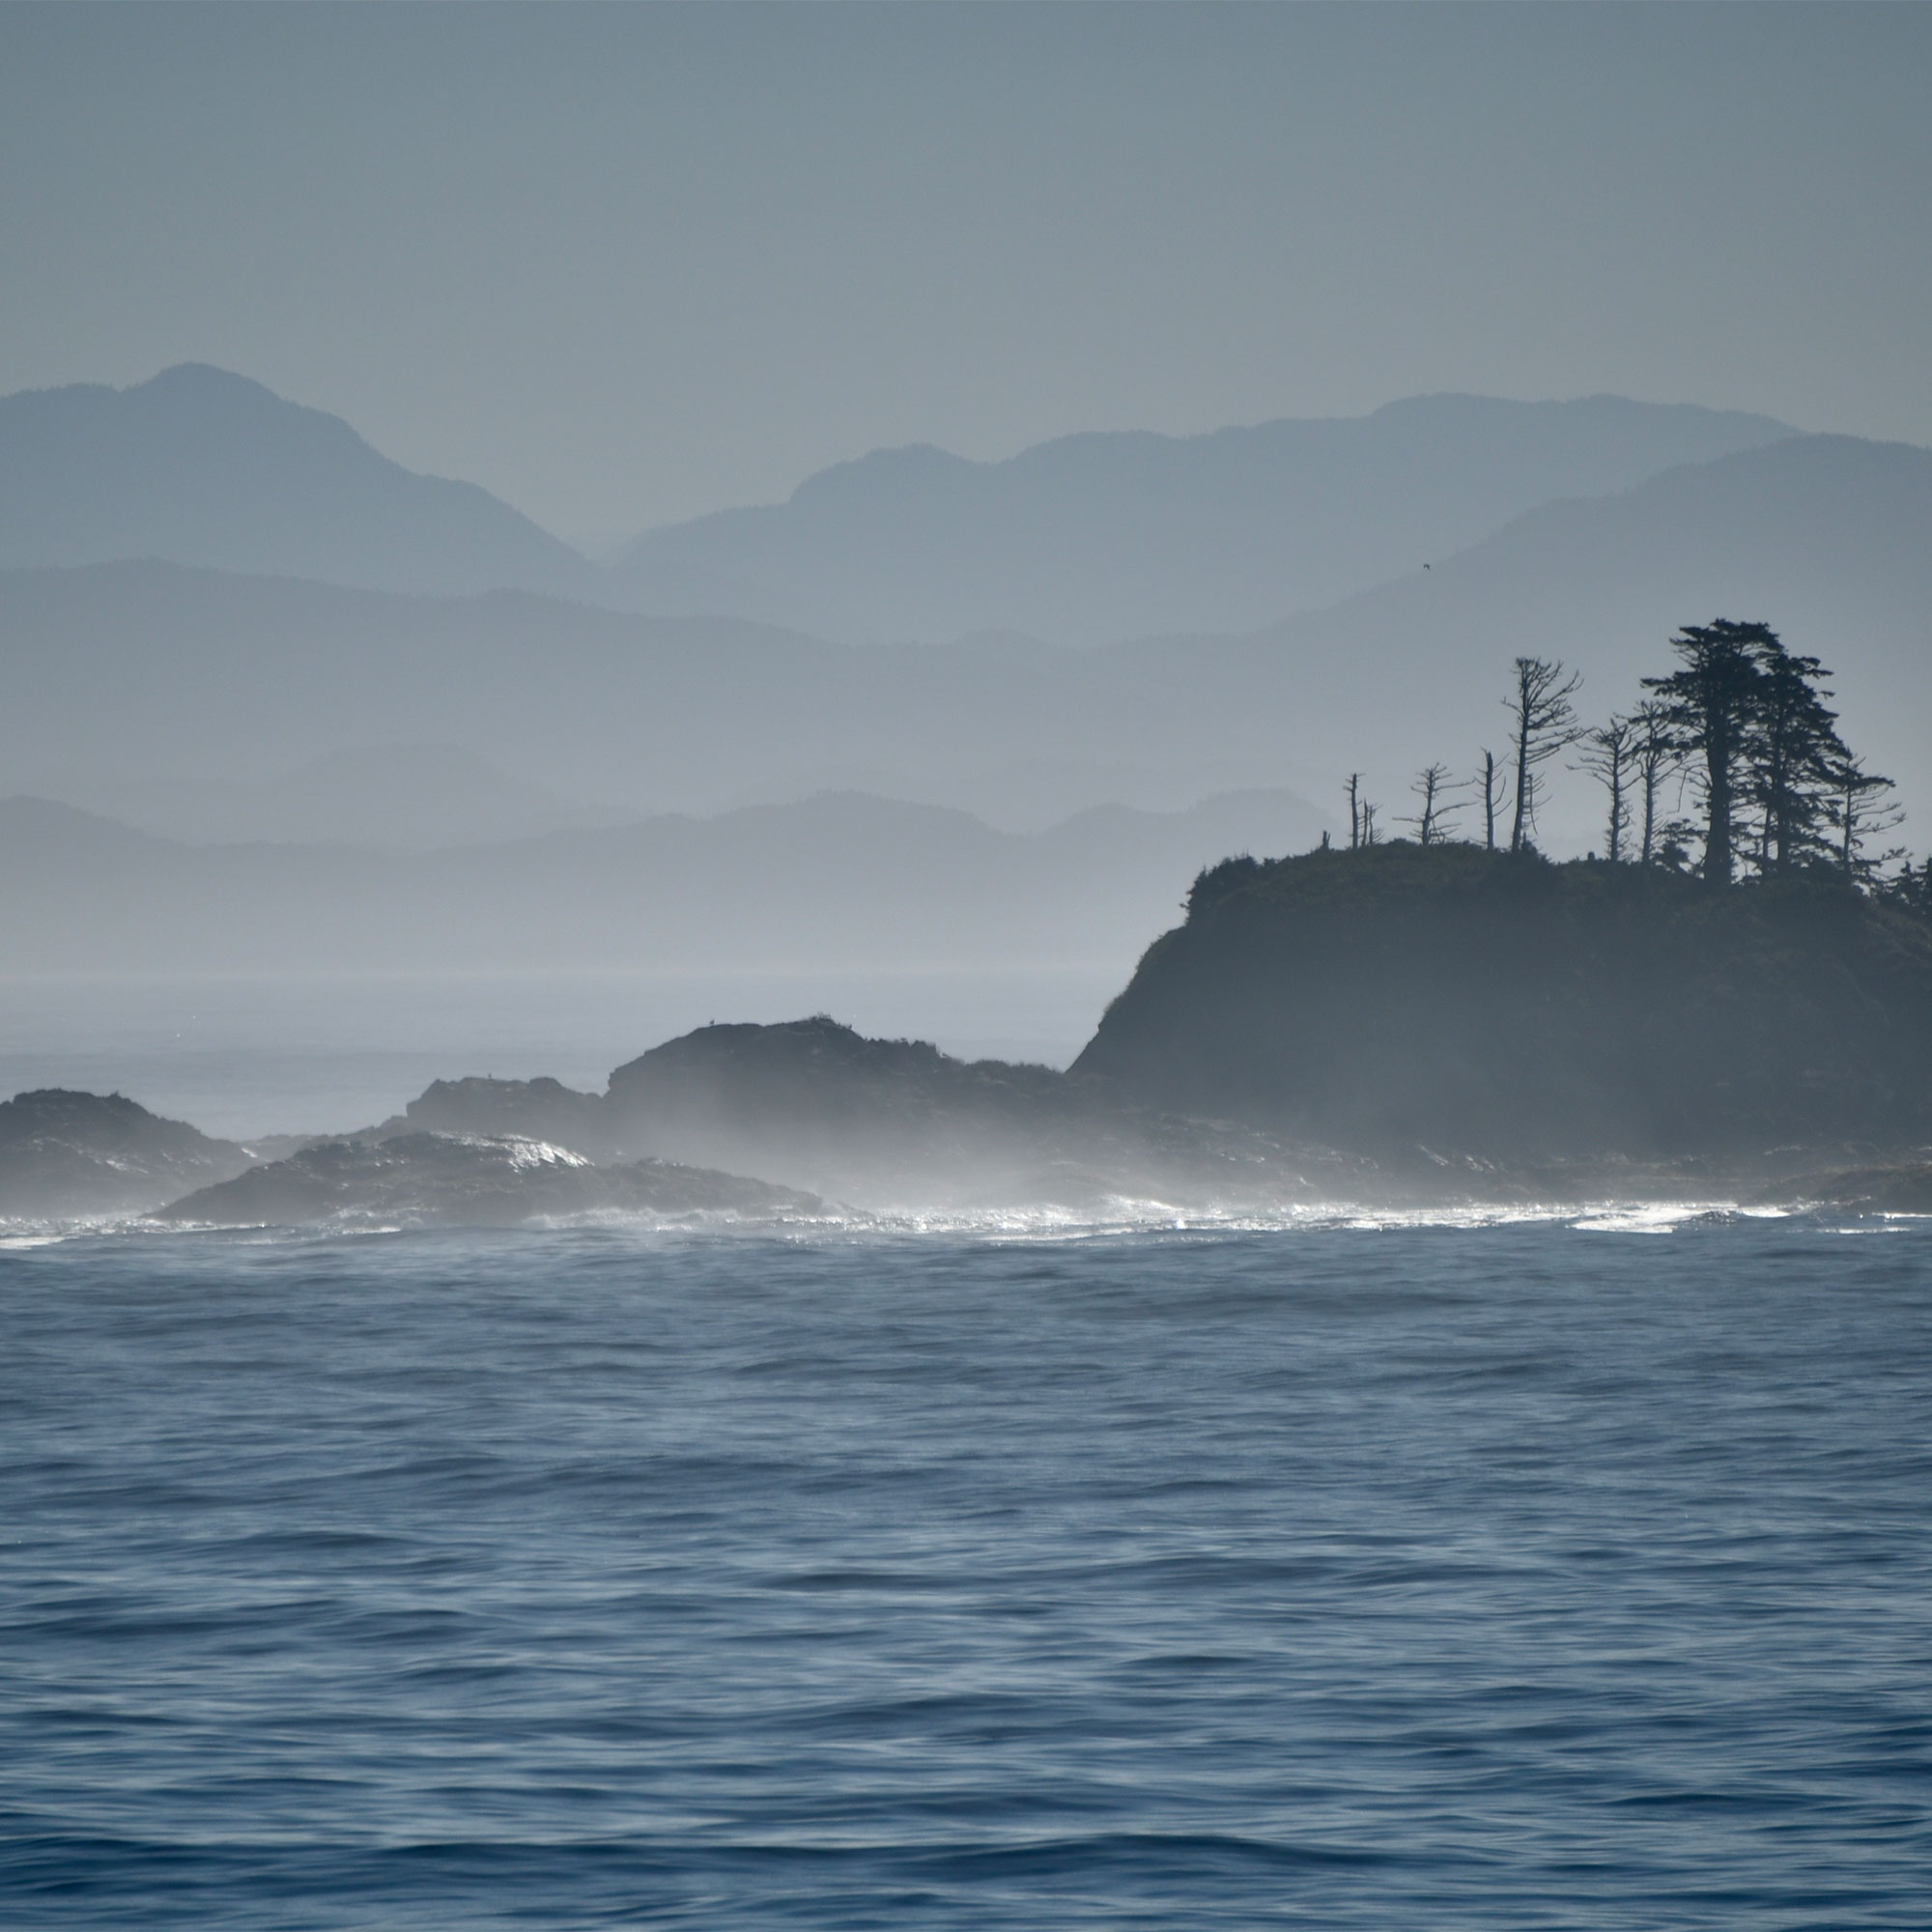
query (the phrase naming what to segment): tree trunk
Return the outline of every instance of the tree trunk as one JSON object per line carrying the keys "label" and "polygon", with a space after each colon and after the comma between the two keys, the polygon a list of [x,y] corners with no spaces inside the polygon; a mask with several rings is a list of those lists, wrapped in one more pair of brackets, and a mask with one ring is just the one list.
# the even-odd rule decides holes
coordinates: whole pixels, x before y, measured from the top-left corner
{"label": "tree trunk", "polygon": [[1711,729],[1706,749],[1708,810],[1703,871],[1706,883],[1714,887],[1727,886],[1732,882],[1734,867],[1732,844],[1732,755],[1729,731],[1721,726]]}

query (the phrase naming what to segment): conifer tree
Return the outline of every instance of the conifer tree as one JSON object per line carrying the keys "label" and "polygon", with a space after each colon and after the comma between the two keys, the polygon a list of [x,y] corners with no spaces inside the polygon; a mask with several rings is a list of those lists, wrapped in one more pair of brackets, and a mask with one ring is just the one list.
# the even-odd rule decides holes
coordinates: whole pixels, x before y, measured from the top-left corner
{"label": "conifer tree", "polygon": [[1747,798],[1760,813],[1756,866],[1762,873],[1781,873],[1830,851],[1825,830],[1850,756],[1835,728],[1835,714],[1825,707],[1821,681],[1827,674],[1817,658],[1791,654],[1769,629],[1757,627],[1761,634],[1753,645],[1758,673],[1745,747]]}
{"label": "conifer tree", "polygon": [[1738,779],[1753,716],[1758,678],[1757,646],[1770,634],[1766,626],[1717,619],[1709,626],[1685,626],[1671,644],[1682,662],[1679,669],[1663,677],[1642,679],[1643,687],[1658,694],[1664,725],[1680,750],[1702,760],[1701,788],[1705,813],[1703,877],[1714,888],[1730,884],[1734,874],[1739,810]]}
{"label": "conifer tree", "polygon": [[1892,797],[1892,781],[1865,770],[1861,759],[1846,756],[1833,774],[1834,789],[1830,811],[1837,862],[1846,878],[1858,884],[1869,884],[1880,867],[1904,855],[1897,850],[1867,858],[1862,849],[1870,839],[1904,823],[1904,813]]}

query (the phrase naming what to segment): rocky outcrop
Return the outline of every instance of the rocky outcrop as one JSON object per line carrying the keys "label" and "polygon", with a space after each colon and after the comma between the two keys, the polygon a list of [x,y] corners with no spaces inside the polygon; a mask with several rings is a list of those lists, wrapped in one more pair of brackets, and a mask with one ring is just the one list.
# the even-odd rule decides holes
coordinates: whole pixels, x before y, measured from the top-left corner
{"label": "rocky outcrop", "polygon": [[1065,1163],[1120,1165],[1122,1127],[1087,1090],[1045,1066],[956,1060],[924,1041],[870,1039],[822,1015],[779,1025],[713,1025],[663,1044],[613,1071],[605,1104],[610,1137],[624,1151],[728,1165],[869,1202],[909,1198],[947,1203],[1037,1193],[1043,1171]]}
{"label": "rocky outcrop", "polygon": [[126,1096],[51,1089],[24,1093],[0,1105],[0,1216],[52,1219],[147,1210],[178,1196],[185,1189],[222,1180],[246,1169],[253,1156],[242,1146],[206,1136],[186,1123],[158,1117]]}
{"label": "rocky outcrop", "polygon": [[1932,925],[1822,876],[1713,891],[1669,870],[1397,844],[1357,852],[1320,852],[1269,864],[1231,861],[1198,880],[1185,923],[1154,943],[1073,1068],[1148,1106],[1239,1122],[1381,1155],[1403,1147],[1512,1161],[1742,1155],[1791,1144],[1905,1148],[1932,1140]]}
{"label": "rocky outcrop", "polygon": [[1121,1197],[1270,1204],[1350,1184],[1349,1163],[1315,1149],[1287,1147],[1266,1134],[1162,1114],[1101,1082],[1033,1065],[956,1060],[923,1041],[873,1039],[822,1015],[779,1025],[712,1025],[668,1042],[614,1070],[605,1103],[610,1135],[628,1151],[716,1162],[867,1204],[958,1207],[1050,1205],[1092,1211]]}
{"label": "rocky outcrop", "polygon": [[608,1128],[607,1112],[602,1096],[573,1090],[547,1076],[522,1082],[473,1076],[435,1082],[408,1105],[404,1116],[377,1130],[385,1138],[400,1134],[424,1132],[534,1139],[562,1147],[596,1160],[610,1158],[614,1151]]}
{"label": "rocky outcrop", "polygon": [[1895,1165],[1848,1167],[1803,1174],[1778,1182],[1756,1197],[1758,1204],[1865,1213],[1932,1214],[1932,1161],[1923,1158]]}
{"label": "rocky outcrop", "polygon": [[1057,1206],[1095,1211],[1119,1197],[1254,1203],[1390,1188],[1374,1165],[1247,1129],[1181,1119],[1135,1104],[1105,1085],[1038,1065],[955,1060],[926,1041],[873,1039],[822,1015],[775,1025],[711,1025],[672,1040],[615,1069],[605,1096],[576,1093],[551,1081],[442,1081],[364,1139],[394,1139],[431,1125],[443,1132],[539,1139],[606,1164],[655,1158],[747,1174],[867,1207]]}
{"label": "rocky outcrop", "polygon": [[177,1225],[211,1227],[502,1227],[604,1214],[678,1218],[706,1215],[766,1218],[824,1211],[816,1198],[738,1176],[657,1160],[601,1167],[563,1148],[524,1138],[415,1133],[386,1138],[326,1141],[175,1202],[156,1217]]}

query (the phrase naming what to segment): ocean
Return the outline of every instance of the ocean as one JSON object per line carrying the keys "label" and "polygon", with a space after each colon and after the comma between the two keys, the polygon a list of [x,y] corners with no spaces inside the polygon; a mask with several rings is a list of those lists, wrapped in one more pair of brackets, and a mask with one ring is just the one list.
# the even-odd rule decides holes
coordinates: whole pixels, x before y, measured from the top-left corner
{"label": "ocean", "polygon": [[1436,1221],[1314,1215],[1274,1227],[1029,1222],[277,1238],[105,1234],[0,1250],[0,1920],[13,1928],[1192,1927],[1925,1927],[1932,1907],[1932,1224],[1631,1211]]}

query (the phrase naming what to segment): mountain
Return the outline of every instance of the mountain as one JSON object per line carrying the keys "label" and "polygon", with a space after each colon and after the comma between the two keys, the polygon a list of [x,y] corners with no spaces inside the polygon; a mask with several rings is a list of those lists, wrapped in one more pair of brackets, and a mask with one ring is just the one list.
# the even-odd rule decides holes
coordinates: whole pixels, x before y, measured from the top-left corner
{"label": "mountain", "polygon": [[[145,564],[0,574],[0,785],[76,798],[100,778],[269,781],[369,741],[460,746],[522,783],[644,812],[703,811],[826,791],[859,791],[953,807],[1011,829],[1041,829],[1082,808],[1112,802],[1162,810],[1239,788],[1291,789],[1332,808],[1346,774],[1361,769],[1389,827],[1415,771],[1437,758],[1466,775],[1483,745],[1501,751],[1508,661],[1520,651],[1566,658],[1584,669],[1587,717],[1634,702],[1640,676],[1667,668],[1672,631],[1719,615],[1767,621],[1832,667],[1848,739],[1899,781],[1913,810],[1932,815],[1932,656],[1924,642],[1932,597],[1932,451],[1841,438],[1796,438],[1660,475],[1622,495],[1544,506],[1466,551],[1326,610],[1240,636],[1168,637],[1077,652],[1005,633],[936,646],[845,646],[742,621],[644,619],[511,592],[458,599],[403,597]],[[1594,786],[1559,768],[1541,832],[1550,849],[1583,851],[1600,838]],[[1932,838],[1930,815],[1907,829],[1918,850]]]}
{"label": "mountain", "polygon": [[792,806],[753,808],[708,819],[663,817],[621,827],[420,854],[268,844],[187,846],[44,801],[16,798],[0,805],[0,971],[220,972],[577,969],[637,972],[812,967],[854,971],[1070,966],[1126,971],[1148,934],[1168,921],[1195,873],[1233,844],[1277,850],[1315,842],[1322,822],[1292,794],[1258,794],[1212,801],[1188,813],[1092,812],[1043,834],[1001,833],[959,811],[852,795],[827,795]]}
{"label": "mountain", "polygon": [[[1510,657],[1519,652],[1561,658],[1584,672],[1583,713],[1596,719],[1637,699],[1637,678],[1669,668],[1666,639],[1680,625],[1719,616],[1770,622],[1793,648],[1820,656],[1832,670],[1845,736],[1897,781],[1916,816],[1908,835],[1920,848],[1932,839],[1932,654],[1926,643],[1932,607],[1932,450],[1838,437],[1809,437],[1673,471],[1614,497],[1545,506],[1460,555],[1311,616],[1205,648],[1217,667],[1206,681],[1223,690],[1245,677],[1257,693],[1278,694],[1284,779],[1321,798],[1315,761],[1325,759],[1334,784],[1349,768],[1365,768],[1378,799],[1399,801],[1412,773],[1437,757],[1467,773],[1481,745],[1501,751],[1505,723],[1497,702]],[[1559,848],[1580,850],[1597,839],[1598,794],[1578,777],[1560,775],[1544,831]],[[1169,648],[1125,652],[1144,677],[1172,669]]]}
{"label": "mountain", "polygon": [[1749,1155],[1790,1144],[1918,1147],[1932,1131],[1932,926],[1826,879],[1709,890],[1691,876],[1581,861],[1559,866],[1460,846],[1427,849],[1405,842],[1357,853],[1319,852],[1264,866],[1227,866],[1198,883],[1185,923],[1154,943],[1072,1069],[1146,1105],[1245,1122],[1369,1152],[1420,1144],[1438,1156],[1520,1159]]}
{"label": "mountain", "polygon": [[1020,630],[1060,644],[1088,646],[1161,633],[1245,630],[1320,607],[1469,546],[1524,512],[1556,499],[1619,493],[1669,469],[1761,446],[1795,433],[1772,418],[1602,397],[1549,404],[1448,395],[1407,399],[1361,418],[1279,421],[1185,438],[1131,433],[1079,435],[1042,443],[1001,463],[974,463],[927,446],[878,452],[810,477],[783,505],[730,510],[646,534],[609,562],[605,601],[661,613],[729,613],[852,640],[946,640],[982,630]]}
{"label": "mountain", "polygon": [[1772,418],[1610,398],[1536,405],[1460,395],[1408,399],[1362,418],[1276,422],[1182,439],[1126,432],[1060,438],[1001,463],[973,463],[931,448],[882,451],[810,477],[784,505],[730,510],[650,534],[596,566],[476,486],[412,473],[379,454],[342,420],[284,400],[247,378],[186,363],[125,390],[88,384],[0,398],[0,570],[147,559],[378,589],[453,594],[512,587],[646,613],[738,617],[851,641],[940,640],[1005,628],[1081,647],[1166,631],[1242,630],[1330,602],[1481,539],[1521,512],[1559,498],[1619,491],[1673,467],[1762,445],[1794,433]]}
{"label": "mountain", "polygon": [[329,751],[274,780],[208,777],[140,778],[73,774],[51,787],[53,797],[144,831],[192,843],[265,842],[305,844],[335,843],[406,850],[506,840],[559,829],[623,822],[632,814],[577,802],[507,775],[472,752],[448,745],[388,746]]}
{"label": "mountain", "polygon": [[0,398],[0,568],[68,565],[141,557],[395,590],[460,592],[510,585],[567,594],[592,591],[596,575],[586,560],[477,486],[413,473],[383,457],[338,418],[283,400],[254,382],[209,366],[185,363],[128,389],[82,384]]}

